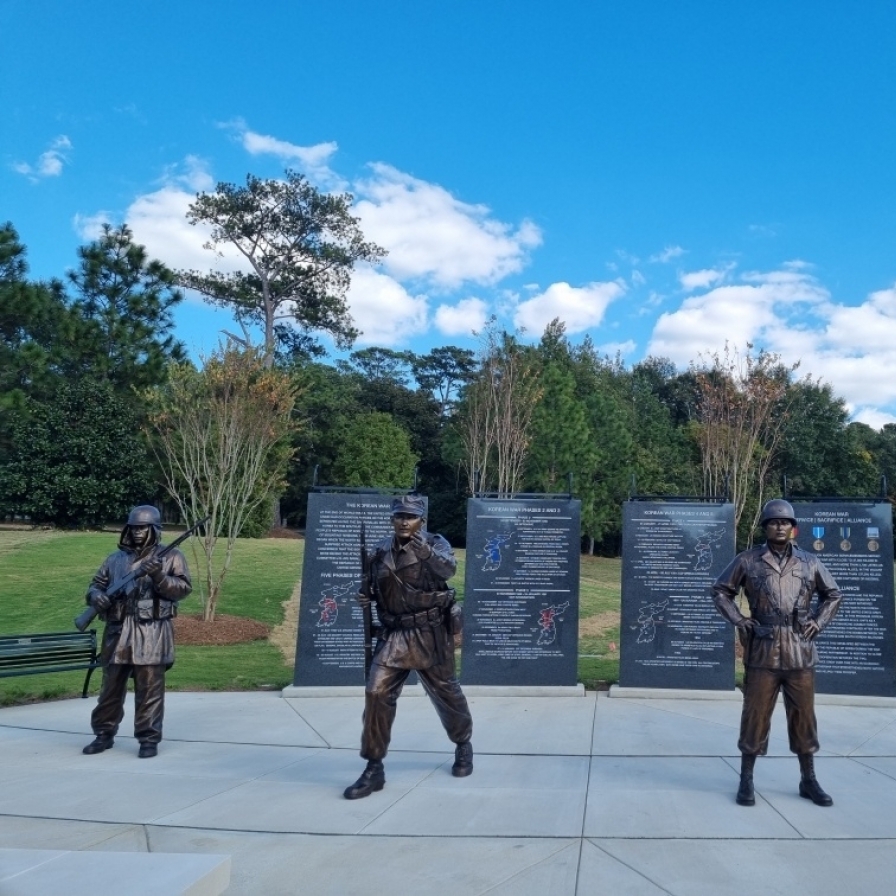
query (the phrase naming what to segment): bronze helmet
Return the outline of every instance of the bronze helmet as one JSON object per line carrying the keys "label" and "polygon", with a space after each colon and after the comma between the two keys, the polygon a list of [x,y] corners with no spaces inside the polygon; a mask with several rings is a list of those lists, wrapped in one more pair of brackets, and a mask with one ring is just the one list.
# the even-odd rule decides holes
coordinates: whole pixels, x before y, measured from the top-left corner
{"label": "bronze helmet", "polygon": [[760,526],[764,527],[768,522],[774,519],[788,519],[794,527],[797,523],[793,507],[788,501],[781,499],[774,499],[767,502],[763,507],[760,520]]}

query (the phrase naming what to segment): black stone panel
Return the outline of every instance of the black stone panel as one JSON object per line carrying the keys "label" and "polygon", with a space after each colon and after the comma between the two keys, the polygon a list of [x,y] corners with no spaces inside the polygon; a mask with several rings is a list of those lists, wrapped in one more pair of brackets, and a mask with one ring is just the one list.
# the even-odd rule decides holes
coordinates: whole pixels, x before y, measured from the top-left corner
{"label": "black stone panel", "polygon": [[892,508],[888,502],[807,502],[792,501],[798,524],[796,540],[801,547],[819,557],[835,578],[843,594],[841,608],[833,622],[818,638],[819,663],[816,669],[816,689],[818,693],[896,697],[896,608],[894,604],[893,525]]}
{"label": "black stone panel", "polygon": [[368,552],[379,541],[392,534],[391,517],[392,497],[388,495],[312,492],[308,499],[306,539],[302,576],[294,686],[340,686],[364,684],[363,614],[355,598],[361,584],[360,529],[364,521]]}
{"label": "black stone panel", "polygon": [[735,555],[734,506],[730,504],[663,500],[654,501],[627,501],[623,506],[623,548],[620,644],[620,685],[626,687],[730,690],[734,688],[734,629],[716,610],[711,597],[711,585]]}
{"label": "black stone panel", "polygon": [[577,678],[580,534],[581,505],[578,500],[532,499],[508,500],[476,498],[468,501],[467,542],[464,613],[465,629],[462,657],[462,682],[470,684],[512,686],[575,686]]}

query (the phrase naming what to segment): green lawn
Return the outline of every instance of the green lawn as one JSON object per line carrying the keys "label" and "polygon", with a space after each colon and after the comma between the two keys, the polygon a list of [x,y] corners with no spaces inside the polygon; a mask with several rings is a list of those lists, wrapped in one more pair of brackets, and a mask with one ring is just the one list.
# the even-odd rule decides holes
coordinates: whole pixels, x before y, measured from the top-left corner
{"label": "green lawn", "polygon": [[[105,557],[116,548],[117,533],[66,533],[54,531],[0,530],[0,634],[17,634],[74,630],[73,618],[83,610],[87,585]],[[238,540],[233,561],[218,608],[219,613],[251,617],[274,626],[283,620],[283,606],[300,576],[304,542],[297,539]],[[249,643],[219,647],[178,647],[176,664],[167,677],[167,688],[186,690],[226,690],[284,686],[292,682],[292,669],[279,650],[265,639]],[[78,695],[83,684],[84,673],[71,672],[0,679],[0,704]],[[182,603],[182,613],[198,613],[202,607],[195,593]],[[95,671],[90,692],[98,692],[100,673]],[[102,625],[98,620],[96,627],[101,634]],[[188,547],[187,559],[193,561]]]}
{"label": "green lawn", "polygon": [[619,671],[620,606],[621,596],[621,560],[587,556],[582,556],[580,572],[580,608],[578,678],[589,689],[618,681]]}
{"label": "green lawn", "polygon": [[[116,548],[116,532],[71,533],[48,530],[22,530],[0,529],[0,634],[14,634],[74,630],[72,619],[84,608],[84,594],[93,574],[107,554]],[[270,625],[283,623],[285,604],[300,577],[305,542],[297,539],[238,540],[232,565],[218,609],[220,613],[251,617]],[[233,646],[213,647],[178,646],[176,663],[166,680],[172,690],[220,690],[281,688],[292,682],[292,663],[267,639]],[[618,680],[619,615],[621,562],[616,560],[583,556],[581,569],[579,678],[588,688]],[[83,682],[83,673],[73,672],[0,679],[0,704],[78,695]],[[452,582],[462,600],[466,552],[458,552],[458,572]],[[200,603],[195,593],[181,606],[184,613],[200,612]],[[98,690],[100,674],[96,672],[91,687],[92,694]],[[187,556],[194,573],[196,568],[188,547]]]}

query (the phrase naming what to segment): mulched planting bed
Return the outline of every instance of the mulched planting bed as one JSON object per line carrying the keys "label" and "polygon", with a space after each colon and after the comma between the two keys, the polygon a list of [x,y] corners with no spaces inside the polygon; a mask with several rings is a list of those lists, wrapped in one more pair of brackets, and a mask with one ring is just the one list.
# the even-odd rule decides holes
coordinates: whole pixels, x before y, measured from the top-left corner
{"label": "mulched planting bed", "polygon": [[216,646],[238,644],[267,638],[271,630],[270,626],[250,618],[217,614],[213,622],[205,622],[201,615],[180,615],[174,619],[175,639],[177,645],[186,646]]}

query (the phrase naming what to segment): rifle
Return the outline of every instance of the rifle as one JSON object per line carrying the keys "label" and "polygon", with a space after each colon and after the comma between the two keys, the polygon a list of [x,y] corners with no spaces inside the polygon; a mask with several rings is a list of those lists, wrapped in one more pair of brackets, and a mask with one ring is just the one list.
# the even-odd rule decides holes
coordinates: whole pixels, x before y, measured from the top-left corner
{"label": "rifle", "polygon": [[[172,542],[153,554],[129,572],[112,583],[105,591],[106,596],[114,601],[133,581],[141,576],[144,564],[151,559],[162,558],[172,551],[185,541],[195,532],[209,521],[211,517],[207,517],[195,523],[180,536]],[[82,613],[74,619],[74,625],[81,632],[85,631],[99,612],[93,605],[89,605]]]}
{"label": "rifle", "polygon": [[373,622],[372,617],[372,607],[369,601],[372,597],[372,589],[370,577],[370,566],[366,546],[365,525],[362,521],[360,531],[360,549],[362,574],[361,587],[361,593],[369,600],[362,605],[364,648],[364,678],[365,684],[371,668],[373,652],[372,637]]}

